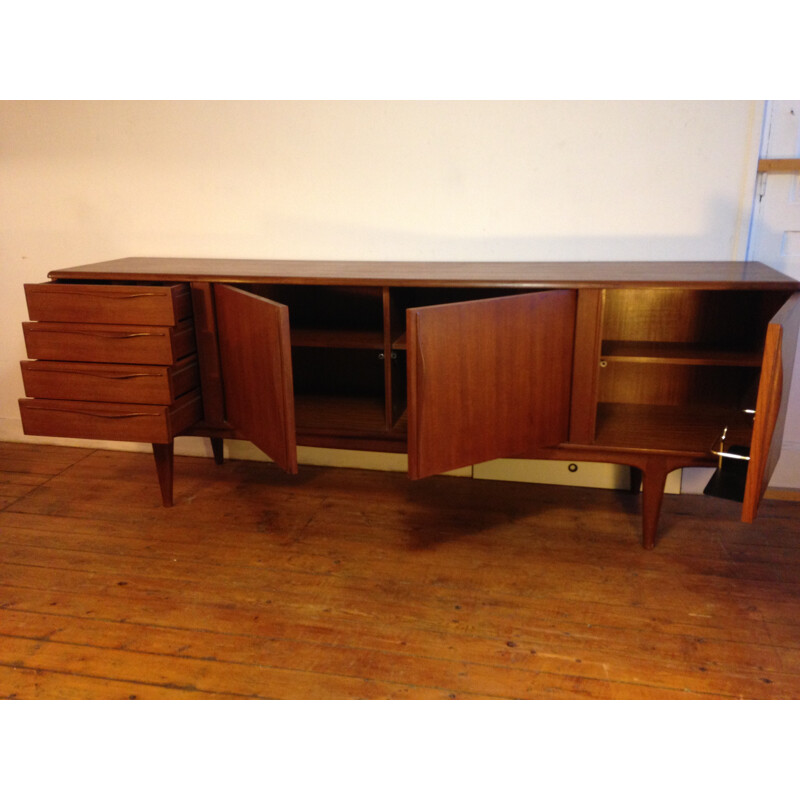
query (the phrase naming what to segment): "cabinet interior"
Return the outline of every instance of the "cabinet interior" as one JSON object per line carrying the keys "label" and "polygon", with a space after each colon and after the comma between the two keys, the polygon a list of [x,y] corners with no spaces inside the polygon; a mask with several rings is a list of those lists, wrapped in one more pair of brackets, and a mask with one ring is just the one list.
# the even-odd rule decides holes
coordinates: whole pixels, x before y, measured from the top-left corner
{"label": "cabinet interior", "polygon": [[[705,453],[727,425],[730,437],[749,440],[752,418],[740,413],[753,405],[757,391],[766,325],[789,296],[789,292],[636,287],[603,290],[596,396],[594,402],[595,446],[650,448]],[[521,289],[406,286],[400,287],[251,284],[240,288],[286,306],[289,312],[293,380],[298,440],[317,444],[321,439],[359,436],[400,449],[406,440],[407,366],[406,313],[407,309],[487,299],[532,291]]]}
{"label": "cabinet interior", "polygon": [[379,440],[403,442],[406,436],[407,366],[406,311],[410,308],[447,304],[518,294],[521,290],[505,290],[493,288],[344,286],[249,284],[240,286],[245,291],[286,306],[289,312],[296,422],[299,440],[359,434]]}
{"label": "cabinet interior", "polygon": [[597,401],[596,444],[647,447],[707,452],[726,426],[731,436],[749,440],[752,418],[741,412],[752,407],[757,391],[767,323],[788,298],[788,294],[750,290],[718,291],[677,288],[607,289],[604,295]]}

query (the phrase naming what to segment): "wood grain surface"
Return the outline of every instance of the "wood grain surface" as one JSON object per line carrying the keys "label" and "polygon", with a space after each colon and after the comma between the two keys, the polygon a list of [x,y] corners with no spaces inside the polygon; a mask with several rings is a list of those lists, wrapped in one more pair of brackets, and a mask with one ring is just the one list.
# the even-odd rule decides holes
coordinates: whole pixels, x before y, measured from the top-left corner
{"label": "wood grain surface", "polygon": [[242,436],[252,442],[289,472],[297,472],[295,418],[288,309],[284,306],[229,286],[216,286],[215,291],[219,345],[227,420]]}
{"label": "wood grain surface", "polygon": [[383,261],[324,261],[132,257],[50,271],[50,279],[65,280],[103,279],[174,280],[282,284],[314,284],[381,286],[475,286],[533,288],[546,287],[602,287],[631,284],[673,287],[676,282],[684,282],[695,288],[739,288],[746,282],[749,289],[764,288],[797,290],[798,283],[789,277],[758,262],[734,261],[501,262]]}

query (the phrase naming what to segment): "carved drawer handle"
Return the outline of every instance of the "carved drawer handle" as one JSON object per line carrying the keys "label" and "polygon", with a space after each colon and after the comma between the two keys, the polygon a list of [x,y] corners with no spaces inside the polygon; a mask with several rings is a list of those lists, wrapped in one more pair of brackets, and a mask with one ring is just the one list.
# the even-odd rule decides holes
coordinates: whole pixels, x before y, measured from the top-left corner
{"label": "carved drawer handle", "polygon": [[[145,332],[127,333],[102,332],[98,331],[88,331],[76,330],[74,331],[67,331],[67,333],[89,336],[97,338],[114,339],[128,339],[142,337],[164,337],[164,333]],[[64,331],[46,331],[61,333]]]}
{"label": "carved drawer handle", "polygon": [[70,409],[55,409],[48,407],[43,407],[32,405],[27,406],[32,410],[53,411],[59,413],[65,413],[76,414],[104,419],[120,419],[140,417],[159,417],[162,415],[157,412],[149,412],[104,413]]}
{"label": "carved drawer handle", "polygon": [[115,293],[98,291],[88,291],[77,289],[56,288],[52,287],[39,289],[39,291],[50,293],[67,294],[95,297],[102,297],[114,300],[123,300],[136,299],[145,297],[164,296],[162,292],[142,292],[123,295]]}
{"label": "carved drawer handle", "polygon": [[85,370],[57,369],[45,369],[29,367],[30,371],[38,371],[47,374],[49,373],[90,376],[102,379],[121,380],[125,380],[146,377],[157,378],[162,376],[157,373],[148,373],[108,374],[102,372]]}

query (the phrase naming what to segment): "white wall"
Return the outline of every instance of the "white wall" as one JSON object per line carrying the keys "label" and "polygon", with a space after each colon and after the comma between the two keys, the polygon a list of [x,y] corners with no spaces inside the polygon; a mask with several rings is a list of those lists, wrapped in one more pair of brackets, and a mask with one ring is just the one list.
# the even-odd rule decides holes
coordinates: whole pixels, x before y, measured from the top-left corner
{"label": "white wall", "polygon": [[44,280],[50,269],[133,255],[286,258],[525,260],[614,259],[743,259],[757,163],[762,104],[757,102],[90,102],[36,102],[0,102],[0,236],[2,352],[0,356],[0,439],[19,437],[17,397],[23,395],[17,362],[25,355],[19,322],[26,318],[22,283]]}

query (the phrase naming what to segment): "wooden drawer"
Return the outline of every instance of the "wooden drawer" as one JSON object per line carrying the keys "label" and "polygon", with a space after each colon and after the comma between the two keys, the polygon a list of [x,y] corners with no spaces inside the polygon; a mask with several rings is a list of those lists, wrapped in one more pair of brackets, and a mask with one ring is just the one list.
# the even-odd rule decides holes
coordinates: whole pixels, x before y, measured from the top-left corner
{"label": "wooden drawer", "polygon": [[192,316],[192,306],[188,284],[146,286],[87,284],[45,283],[25,285],[25,289],[29,318],[34,321],[158,325],[172,326]]}
{"label": "wooden drawer", "polygon": [[119,403],[106,403],[43,399],[21,399],[19,403],[24,433],[29,435],[155,443],[168,443],[202,417],[202,405],[200,393],[195,391],[168,406]]}
{"label": "wooden drawer", "polygon": [[23,329],[28,358],[64,361],[106,362],[110,363],[170,365],[196,351],[192,322],[184,322],[175,327],[133,326],[68,323],[24,322]]}
{"label": "wooden drawer", "polygon": [[196,358],[187,358],[172,366],[149,366],[102,364],[89,364],[53,361],[21,361],[22,375],[27,397],[71,400],[82,400],[104,402],[131,402],[141,404],[169,405],[182,395],[199,386],[199,373]]}

